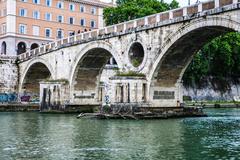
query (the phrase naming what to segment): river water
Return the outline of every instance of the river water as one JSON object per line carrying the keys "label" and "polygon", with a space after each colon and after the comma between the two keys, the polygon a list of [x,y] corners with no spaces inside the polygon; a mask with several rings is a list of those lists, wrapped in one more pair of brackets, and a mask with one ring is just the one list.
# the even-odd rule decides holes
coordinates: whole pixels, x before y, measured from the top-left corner
{"label": "river water", "polygon": [[180,159],[208,160],[219,159],[230,159],[232,160],[240,158],[240,109],[208,109],[205,111],[210,117],[198,118],[171,119],[167,120],[108,120],[76,119],[74,115],[57,115],[33,113],[0,113],[0,160],[26,160],[30,159],[39,160],[96,160],[123,160],[132,159],[136,160],[163,159],[175,160]]}

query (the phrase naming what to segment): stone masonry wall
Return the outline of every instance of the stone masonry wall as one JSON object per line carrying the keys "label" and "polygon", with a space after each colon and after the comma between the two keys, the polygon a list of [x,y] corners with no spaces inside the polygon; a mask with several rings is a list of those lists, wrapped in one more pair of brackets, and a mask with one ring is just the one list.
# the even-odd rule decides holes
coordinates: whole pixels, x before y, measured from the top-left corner
{"label": "stone masonry wall", "polygon": [[17,85],[18,77],[17,79],[18,74],[17,67],[15,64],[15,60],[9,59],[1,59],[0,57],[0,94],[3,93],[13,93],[17,91]]}
{"label": "stone masonry wall", "polygon": [[228,92],[222,93],[219,91],[214,90],[210,85],[202,89],[188,88],[184,88],[183,90],[183,94],[184,96],[188,96],[192,98],[192,100],[196,100],[201,101],[201,100],[216,101],[231,101],[235,98],[233,97],[240,97],[240,87],[239,83],[238,85],[231,84],[231,87]]}

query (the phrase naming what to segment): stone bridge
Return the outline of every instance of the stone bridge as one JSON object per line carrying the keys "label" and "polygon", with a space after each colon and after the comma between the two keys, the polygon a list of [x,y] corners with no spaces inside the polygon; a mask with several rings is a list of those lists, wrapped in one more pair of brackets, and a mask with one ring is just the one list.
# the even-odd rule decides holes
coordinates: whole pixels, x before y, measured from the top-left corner
{"label": "stone bridge", "polygon": [[[56,41],[40,47],[18,56],[19,72],[19,92],[26,92],[40,95],[40,99],[44,104],[46,99],[55,104],[66,104],[79,105],[100,104],[104,102],[119,103],[136,103],[156,107],[174,107],[178,106],[183,102],[182,97],[182,77],[186,68],[193,58],[194,54],[214,38],[232,31],[240,32],[240,4],[238,0],[216,0],[201,3],[156,14],[96,30],[79,34]],[[101,81],[101,75],[107,62],[112,56],[117,64],[116,74],[111,76],[108,80]]]}

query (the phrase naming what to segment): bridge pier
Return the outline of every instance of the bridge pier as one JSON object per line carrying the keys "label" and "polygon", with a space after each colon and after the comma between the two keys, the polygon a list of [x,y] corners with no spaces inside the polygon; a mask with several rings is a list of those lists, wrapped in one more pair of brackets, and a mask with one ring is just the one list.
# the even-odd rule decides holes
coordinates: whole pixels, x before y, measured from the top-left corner
{"label": "bridge pier", "polygon": [[108,94],[105,96],[109,97],[111,105],[112,104],[134,104],[138,106],[139,107],[146,104],[147,102],[148,97],[147,96],[148,91],[147,88],[147,80],[143,77],[128,77],[115,76],[110,78],[111,87],[110,88],[111,91],[106,93]]}
{"label": "bridge pier", "polygon": [[183,101],[183,87],[181,82],[177,82],[174,87],[165,86],[167,87],[161,86],[152,86],[150,90],[150,95],[153,108],[154,107],[179,107],[182,105]]}
{"label": "bridge pier", "polygon": [[64,110],[65,105],[69,103],[69,98],[70,100],[69,93],[69,84],[65,81],[44,81],[40,82],[40,111],[55,110]]}

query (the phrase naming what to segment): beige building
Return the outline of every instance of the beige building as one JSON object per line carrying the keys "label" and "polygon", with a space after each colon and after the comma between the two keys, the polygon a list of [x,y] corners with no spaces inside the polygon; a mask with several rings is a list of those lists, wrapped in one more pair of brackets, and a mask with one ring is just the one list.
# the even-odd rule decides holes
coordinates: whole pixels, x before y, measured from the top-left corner
{"label": "beige building", "polygon": [[0,0],[0,55],[13,56],[20,54],[26,51],[26,50],[33,49],[45,43],[61,38],[71,35],[90,30],[103,27],[103,8],[107,7],[112,6],[112,3],[106,3],[99,0]]}

